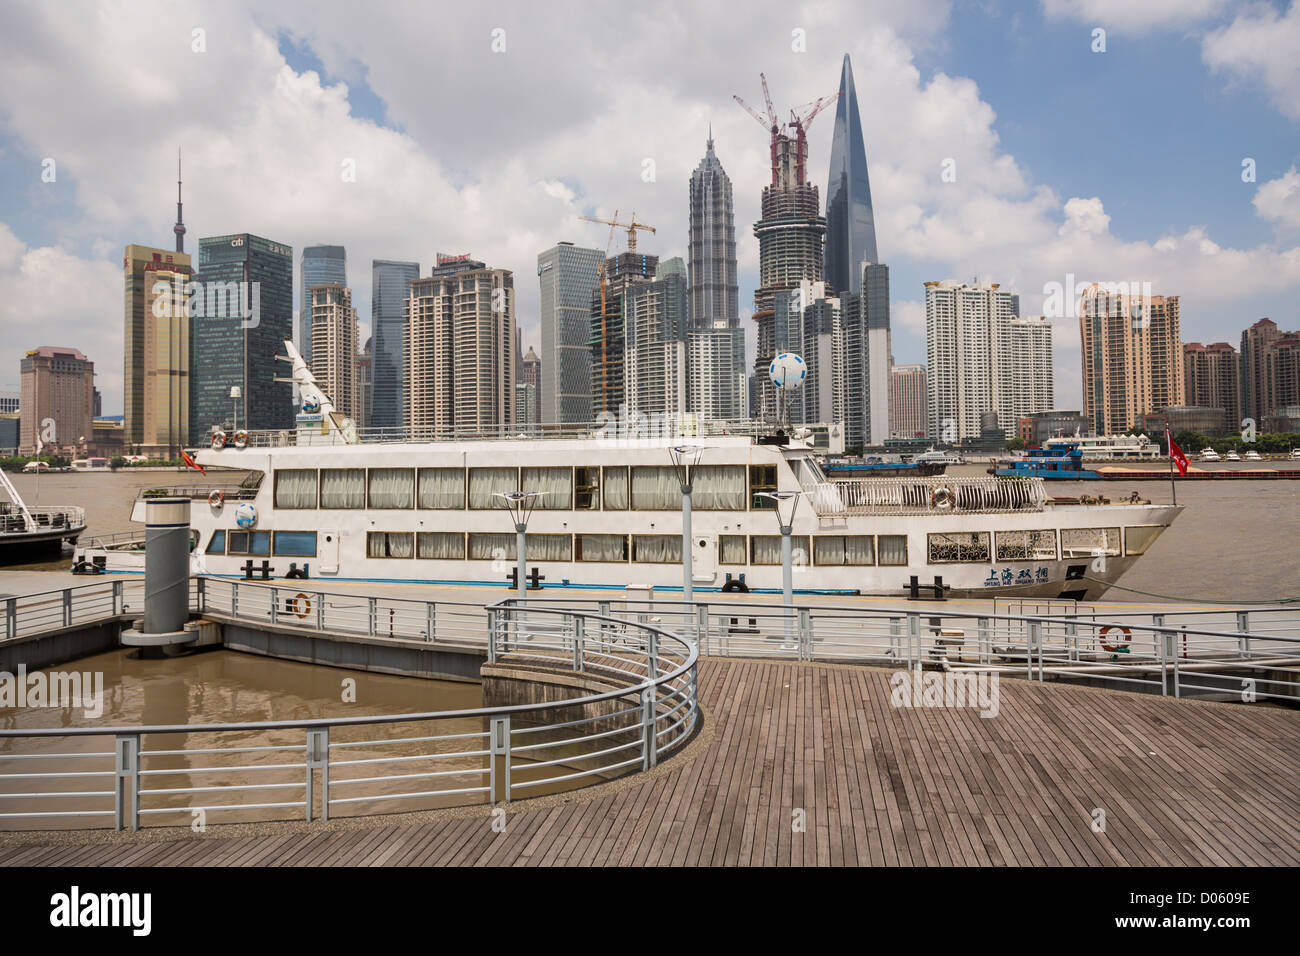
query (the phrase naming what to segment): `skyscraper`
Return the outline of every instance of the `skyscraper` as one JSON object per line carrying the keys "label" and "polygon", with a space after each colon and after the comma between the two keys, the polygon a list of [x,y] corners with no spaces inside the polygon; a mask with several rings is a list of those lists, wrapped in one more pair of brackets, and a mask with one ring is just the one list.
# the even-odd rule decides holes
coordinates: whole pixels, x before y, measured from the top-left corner
{"label": "skyscraper", "polygon": [[81,445],[92,438],[91,422],[94,364],[76,348],[43,346],[26,352],[20,363],[21,415],[20,419],[19,455],[35,454],[39,448],[45,454],[60,452],[75,454]]}
{"label": "skyscraper", "polygon": [[676,417],[688,410],[686,344],[689,312],[686,267],[679,257],[660,262],[655,280],[630,286],[624,298],[627,319],[626,404],[630,411]]}
{"label": "skyscraper", "polygon": [[304,247],[300,263],[300,321],[297,342],[300,353],[309,359],[312,353],[312,306],[308,290],[315,286],[332,283],[347,287],[346,254],[344,246],[322,245]]}
{"label": "skyscraper", "polygon": [[[254,430],[292,429],[295,415],[290,384],[274,381],[285,369],[276,359],[293,333],[293,263],[291,246],[246,233],[200,239],[198,280],[205,304],[192,318],[190,334],[190,443],[206,445],[212,428],[228,422],[236,414],[238,427]],[[232,405],[231,388],[237,386],[242,390],[238,402]]]}
{"label": "skyscraper", "polygon": [[926,400],[926,369],[924,365],[892,365],[890,372],[889,432],[892,438],[912,438],[925,435],[927,427]]}
{"label": "skyscraper", "polygon": [[406,425],[406,304],[410,282],[419,277],[419,265],[415,262],[372,260],[372,339],[373,343],[371,404],[368,417],[369,428],[399,431]]}
{"label": "skyscraper", "polygon": [[832,293],[859,293],[861,279],[860,266],[861,262],[878,263],[874,217],[860,116],[849,55],[844,54],[831,148],[826,211],[825,280]]}
{"label": "skyscraper", "polygon": [[187,254],[141,245],[126,245],[123,259],[124,283],[124,354],[123,361],[124,441],[130,447],[144,442],[146,397],[148,393],[145,368],[146,318],[151,315],[152,299],[146,303],[158,272],[178,273],[188,276],[191,271],[191,257]]}
{"label": "skyscraper", "polygon": [[844,333],[844,417],[846,446],[882,445],[889,432],[891,330],[890,325],[889,266],[862,261],[857,264],[859,293],[841,293]]}
{"label": "skyscraper", "polygon": [[1224,410],[1224,421],[1229,430],[1240,428],[1239,355],[1230,343],[1220,342],[1207,346],[1197,343],[1185,343],[1183,349],[1185,402],[1188,406],[1218,408]]}
{"label": "skyscraper", "polygon": [[585,423],[593,420],[591,405],[591,293],[599,286],[598,265],[603,255],[600,250],[577,247],[567,241],[538,254],[537,268],[540,287],[541,383],[538,396],[541,421],[547,423]]}
{"label": "skyscraper", "polygon": [[658,256],[626,251],[610,258],[605,261],[606,288],[603,299],[598,287],[591,297],[590,313],[591,391],[591,411],[593,418],[601,414],[619,415],[627,399],[626,385],[628,338],[629,332],[626,296],[635,286],[654,280],[658,266]]}
{"label": "skyscraper", "polygon": [[337,283],[328,283],[310,287],[306,292],[312,311],[313,344],[309,362],[314,377],[339,413],[356,420],[358,403],[357,360],[357,314],[352,305],[351,290]]}
{"label": "skyscraper", "polygon": [[142,438],[135,451],[162,460],[176,458],[189,439],[190,345],[191,321],[187,306],[186,285],[189,280],[187,272],[157,270],[150,273],[145,285],[144,334],[144,417]]}
{"label": "skyscraper", "polygon": [[520,358],[519,379],[519,385],[531,385],[533,389],[531,396],[531,415],[524,417],[517,413],[517,421],[529,421],[537,425],[541,420],[540,416],[541,406],[542,362],[531,345],[527,353]]}
{"label": "skyscraper", "polygon": [[1141,415],[1185,404],[1184,365],[1180,334],[1179,296],[1127,295],[1095,283],[1083,290],[1080,300],[1084,413],[1098,435],[1120,433],[1137,424]]}
{"label": "skyscraper", "polygon": [[745,351],[744,330],[738,326],[728,326],[725,320],[716,320],[712,328],[692,327],[688,333],[687,352],[688,410],[704,421],[741,421],[747,417],[748,375],[745,366]]}
{"label": "skyscraper", "polygon": [[789,395],[788,417],[791,424],[826,424],[843,421],[845,372],[844,338],[842,304],[839,297],[828,294],[824,281],[812,282],[804,279],[794,290],[777,294],[774,301],[774,353],[793,352],[802,356],[806,366],[806,374],[802,387]]}
{"label": "skyscraper", "polygon": [[689,228],[688,245],[690,298],[690,323],[693,328],[712,328],[719,319],[734,327],[739,322],[738,301],[737,262],[732,185],[714,151],[711,127],[705,155],[691,177],[689,187]]}

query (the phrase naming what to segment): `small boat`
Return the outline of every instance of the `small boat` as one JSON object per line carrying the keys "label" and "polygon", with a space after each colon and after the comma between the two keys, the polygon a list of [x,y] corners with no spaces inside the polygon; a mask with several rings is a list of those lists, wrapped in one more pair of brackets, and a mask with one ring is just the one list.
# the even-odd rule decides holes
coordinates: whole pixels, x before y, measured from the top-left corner
{"label": "small boat", "polygon": [[855,477],[933,477],[943,475],[947,467],[946,463],[930,461],[916,462],[889,461],[877,456],[863,457],[836,457],[818,461],[828,477],[832,479]]}
{"label": "small boat", "polygon": [[85,528],[85,514],[83,508],[70,506],[27,506],[7,475],[0,469],[0,485],[10,500],[0,503],[0,562],[11,563],[32,561],[59,554],[65,542],[74,545]]}
{"label": "small boat", "polygon": [[1216,462],[1222,460],[1218,453],[1212,448],[1207,447],[1199,453],[1199,460],[1205,462]]}
{"label": "small boat", "polygon": [[1098,472],[1082,468],[1083,450],[1077,446],[1058,444],[1049,448],[1029,449],[1024,457],[1008,459],[999,463],[991,472],[998,477],[1034,477],[1057,480],[1098,479],[1102,477]]}
{"label": "small boat", "polygon": [[1292,450],[1289,456],[1291,460],[1300,460],[1300,447]]}
{"label": "small boat", "polygon": [[1225,461],[1240,462],[1241,458],[1236,451],[1230,451],[1226,454]]}
{"label": "small boat", "polygon": [[965,464],[965,458],[953,452],[943,451],[937,451],[932,447],[925,452],[913,456],[912,462],[919,465],[934,464],[940,464],[945,466]]}
{"label": "small boat", "polygon": [[1244,460],[1247,461],[1261,461],[1263,460],[1260,454],[1257,451],[1251,450],[1245,453]]}

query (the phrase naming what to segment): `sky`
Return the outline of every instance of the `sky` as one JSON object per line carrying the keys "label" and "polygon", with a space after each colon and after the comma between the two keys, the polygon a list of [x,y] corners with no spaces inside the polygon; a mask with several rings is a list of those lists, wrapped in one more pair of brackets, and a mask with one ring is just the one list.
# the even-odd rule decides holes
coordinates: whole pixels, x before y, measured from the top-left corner
{"label": "sky", "polygon": [[[781,114],[837,90],[842,57],[852,60],[866,144],[880,256],[890,267],[894,357],[900,363],[925,361],[923,281],[948,278],[992,280],[1019,293],[1022,314],[1041,314],[1052,282],[1149,282],[1155,295],[1180,295],[1184,341],[1239,343],[1240,331],[1264,315],[1290,330],[1300,325],[1300,12],[1292,3],[1227,0],[1058,0],[949,3],[938,0],[735,2],[368,3],[120,0],[6,1],[0,13],[0,387],[16,388],[23,351],[42,345],[78,347],[94,361],[105,415],[122,410],[123,247],[130,243],[173,247],[176,149],[184,148],[186,250],[196,253],[200,237],[249,231],[295,248],[295,302],[301,249],[313,243],[344,244],[364,341],[370,317],[371,259],[417,260],[426,275],[437,253],[466,254],[514,272],[523,346],[539,345],[536,254],[562,240],[603,249],[608,232],[577,217],[632,214],[658,228],[637,244],[664,257],[686,254],[689,175],[703,156],[709,125],[735,194],[742,324],[747,325],[759,260],[752,227],[768,172],[767,133],[731,99],[734,93],[762,109],[761,71]],[[1077,409],[1081,393],[1078,320],[1055,316],[1056,406]],[[827,109],[810,129],[810,177],[824,195],[834,112]]]}

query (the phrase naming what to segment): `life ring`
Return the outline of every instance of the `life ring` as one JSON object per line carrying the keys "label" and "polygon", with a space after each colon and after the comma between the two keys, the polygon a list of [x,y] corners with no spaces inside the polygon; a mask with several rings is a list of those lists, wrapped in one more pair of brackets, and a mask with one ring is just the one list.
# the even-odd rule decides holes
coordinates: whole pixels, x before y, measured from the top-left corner
{"label": "life ring", "polygon": [[210,507],[215,508],[220,508],[222,505],[224,500],[224,496],[222,491],[218,489],[213,489],[209,495],[207,500]]}
{"label": "life ring", "polygon": [[218,431],[213,433],[211,441],[211,446],[213,450],[220,450],[224,448],[226,444],[227,436],[224,431]]}
{"label": "life ring", "polygon": [[1125,638],[1131,638],[1132,631],[1127,627],[1108,625],[1099,630],[1098,638],[1102,648],[1106,651],[1112,653],[1129,650],[1130,641],[1118,642],[1113,645],[1107,643],[1106,638],[1107,634],[1112,631],[1117,630],[1123,634]]}
{"label": "life ring", "polygon": [[946,510],[952,506],[953,499],[951,490],[945,487],[940,487],[933,490],[931,494],[931,502],[934,507],[942,510]]}
{"label": "life ring", "polygon": [[249,435],[246,430],[239,430],[234,433],[234,444],[237,449],[242,449],[246,447],[248,443]]}
{"label": "life ring", "polygon": [[748,593],[750,590],[745,582],[735,579],[728,579],[722,586],[720,590],[725,593]]}
{"label": "life ring", "polygon": [[301,618],[305,618],[309,616],[312,607],[310,597],[304,593],[299,593],[294,597],[287,600],[286,605],[287,610]]}

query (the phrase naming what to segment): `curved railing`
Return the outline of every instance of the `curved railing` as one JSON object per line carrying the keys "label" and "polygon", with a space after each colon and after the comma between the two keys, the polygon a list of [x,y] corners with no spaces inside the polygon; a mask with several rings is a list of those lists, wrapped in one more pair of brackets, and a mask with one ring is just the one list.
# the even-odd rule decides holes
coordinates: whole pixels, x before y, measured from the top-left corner
{"label": "curved railing", "polygon": [[[484,637],[488,661],[535,671],[580,674],[599,690],[552,702],[419,713],[188,725],[0,729],[0,826],[49,825],[71,820],[111,822],[115,829],[138,829],[143,818],[185,825],[209,821],[282,818],[295,809],[307,819],[483,803],[499,804],[592,783],[649,768],[685,743],[698,725],[696,645],[660,627],[556,607],[517,609],[507,606],[488,607]],[[265,622],[259,604],[247,599],[222,615]],[[244,595],[269,588],[244,584]]]}

